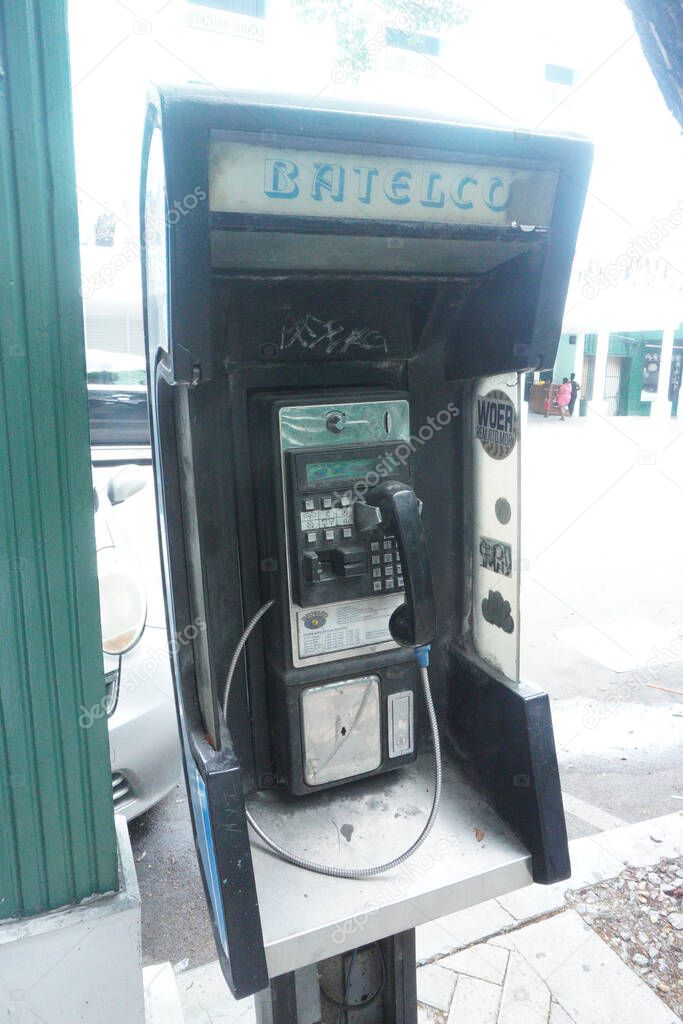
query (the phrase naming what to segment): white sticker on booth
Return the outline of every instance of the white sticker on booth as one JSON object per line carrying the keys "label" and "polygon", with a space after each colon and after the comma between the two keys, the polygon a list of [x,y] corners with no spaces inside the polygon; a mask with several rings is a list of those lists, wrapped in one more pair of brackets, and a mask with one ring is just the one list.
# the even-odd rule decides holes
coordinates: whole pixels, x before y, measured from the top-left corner
{"label": "white sticker on booth", "polygon": [[388,626],[389,619],[395,607],[403,601],[401,597],[385,595],[367,600],[358,600],[323,606],[319,609],[297,611],[297,623],[300,659],[361,647],[390,643],[391,637]]}
{"label": "white sticker on booth", "polygon": [[473,571],[473,640],[477,653],[509,678],[517,680],[519,676],[520,630],[520,456],[519,429],[520,385],[514,374],[478,380],[474,391],[472,415],[473,473],[473,519],[472,523]]}
{"label": "white sticker on booth", "polygon": [[213,139],[210,148],[210,209],[215,212],[411,222],[475,225],[501,227],[513,225],[547,227],[551,220],[557,176],[553,171],[488,165],[483,161],[473,164],[401,157],[308,150]]}

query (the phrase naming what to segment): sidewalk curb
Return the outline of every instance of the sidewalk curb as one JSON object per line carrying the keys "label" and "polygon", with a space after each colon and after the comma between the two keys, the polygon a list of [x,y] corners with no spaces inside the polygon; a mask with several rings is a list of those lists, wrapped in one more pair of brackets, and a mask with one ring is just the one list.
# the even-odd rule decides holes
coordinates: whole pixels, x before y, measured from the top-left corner
{"label": "sidewalk curb", "polygon": [[567,908],[565,893],[618,876],[626,864],[640,867],[657,863],[661,858],[679,856],[683,853],[683,812],[679,811],[671,814],[620,827],[571,841],[569,845],[573,875],[568,879],[550,886],[535,884],[417,928],[417,958],[420,966],[498,935],[506,934],[527,924],[558,913]]}

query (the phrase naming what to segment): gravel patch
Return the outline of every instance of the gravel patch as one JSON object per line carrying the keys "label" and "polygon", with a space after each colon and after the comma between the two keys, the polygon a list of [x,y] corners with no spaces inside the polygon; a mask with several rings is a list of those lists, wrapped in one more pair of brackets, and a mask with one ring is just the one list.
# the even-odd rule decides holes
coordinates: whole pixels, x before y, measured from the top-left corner
{"label": "gravel patch", "polygon": [[683,1015],[683,858],[661,859],[657,865],[644,868],[627,867],[619,876],[567,894],[567,901],[611,948],[637,973],[676,1014]]}

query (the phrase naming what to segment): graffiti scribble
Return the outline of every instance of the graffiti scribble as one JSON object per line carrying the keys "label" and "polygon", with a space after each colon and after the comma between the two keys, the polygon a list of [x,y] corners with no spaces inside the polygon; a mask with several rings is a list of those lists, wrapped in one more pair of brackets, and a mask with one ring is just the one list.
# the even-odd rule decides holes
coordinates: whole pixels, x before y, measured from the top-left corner
{"label": "graffiti scribble", "polygon": [[328,354],[339,354],[344,355],[353,347],[368,351],[388,351],[387,339],[379,331],[365,327],[348,328],[337,320],[324,321],[310,314],[300,315],[288,314],[282,327],[279,349],[284,350],[297,346],[306,349],[319,349]]}

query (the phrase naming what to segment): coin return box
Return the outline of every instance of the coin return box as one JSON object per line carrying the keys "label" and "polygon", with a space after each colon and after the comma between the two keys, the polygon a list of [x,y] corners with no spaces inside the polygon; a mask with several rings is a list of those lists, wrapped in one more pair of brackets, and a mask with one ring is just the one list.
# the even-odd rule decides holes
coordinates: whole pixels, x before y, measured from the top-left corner
{"label": "coin return box", "polygon": [[413,713],[413,694],[410,690],[389,695],[388,700],[388,745],[390,758],[400,757],[413,752],[414,746]]}

